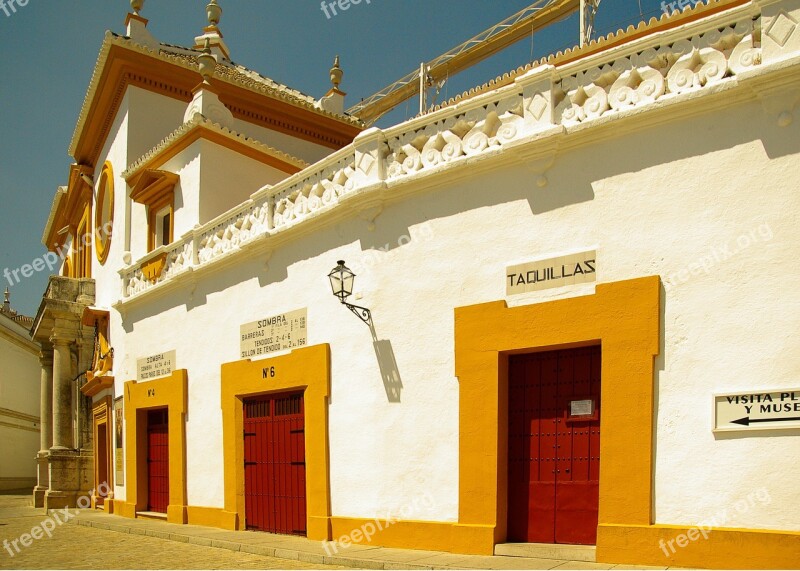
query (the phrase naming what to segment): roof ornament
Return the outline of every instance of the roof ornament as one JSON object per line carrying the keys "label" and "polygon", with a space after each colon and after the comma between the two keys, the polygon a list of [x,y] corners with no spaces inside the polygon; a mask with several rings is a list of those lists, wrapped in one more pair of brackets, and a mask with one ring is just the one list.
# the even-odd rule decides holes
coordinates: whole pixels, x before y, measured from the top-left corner
{"label": "roof ornament", "polygon": [[0,310],[0,314],[3,314],[9,317],[14,318],[17,314],[17,312],[11,309],[10,302],[10,292],[8,287],[6,287],[4,295],[4,302]]}
{"label": "roof ornament", "polygon": [[205,84],[209,84],[212,77],[213,77],[217,61],[210,48],[210,38],[205,38],[204,47],[200,56],[198,56],[199,70]]}
{"label": "roof ornament", "polygon": [[217,90],[211,83],[219,57],[212,51],[210,38],[206,37],[202,51],[198,57],[199,72],[203,79],[201,83],[193,90],[193,98],[186,110],[184,117],[184,123],[199,119],[204,119],[223,127],[231,129],[234,127],[234,119],[230,110],[220,101]]}
{"label": "roof ornament", "polygon": [[130,4],[132,12],[128,13],[125,24],[126,26],[126,36],[130,38],[139,44],[147,47],[153,50],[159,50],[159,42],[147,29],[148,20],[140,15],[144,5],[145,0],[130,0]]}
{"label": "roof ornament", "polygon": [[228,48],[223,39],[223,36],[218,26],[223,12],[222,8],[218,5],[217,0],[210,0],[206,7],[206,12],[207,20],[209,25],[203,29],[203,34],[195,38],[195,42],[194,49],[200,50],[205,48],[206,40],[210,40],[210,45],[211,53],[226,59],[230,59]]}
{"label": "roof ornament", "polygon": [[333,66],[330,70],[330,79],[332,84],[334,88],[338,90],[340,84],[343,76],[343,71],[340,67],[340,60],[339,55],[336,55],[334,61]]}
{"label": "roof ornament", "polygon": [[217,0],[211,0],[209,4],[206,7],[207,18],[210,25],[216,27],[219,23],[221,18],[222,12],[222,8],[217,5]]}
{"label": "roof ornament", "polygon": [[344,73],[340,66],[340,59],[337,54],[334,59],[333,66],[330,70],[330,79],[332,86],[326,94],[315,103],[315,106],[328,112],[340,115],[344,114],[344,98],[346,94],[339,89],[340,84]]}

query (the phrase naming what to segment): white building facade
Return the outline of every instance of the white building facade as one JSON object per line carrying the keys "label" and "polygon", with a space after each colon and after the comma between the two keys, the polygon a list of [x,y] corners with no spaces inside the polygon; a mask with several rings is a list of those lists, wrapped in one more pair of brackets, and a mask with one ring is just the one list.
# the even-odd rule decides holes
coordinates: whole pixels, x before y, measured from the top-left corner
{"label": "white building facade", "polygon": [[[91,403],[92,481],[95,503],[125,517],[163,517],[172,522],[301,534],[313,539],[486,554],[506,542],[592,544],[602,562],[713,567],[786,567],[800,561],[800,456],[800,362],[793,339],[800,321],[793,256],[800,242],[797,223],[800,145],[796,119],[800,78],[800,0],[722,0],[616,34],[519,71],[492,86],[389,129],[369,129],[341,111],[340,72],[325,99],[315,100],[231,65],[214,17],[192,50],[157,44],[139,13],[129,14],[126,37],[107,34],[70,149],[76,161],[68,185],[58,193],[44,236],[48,247],[72,252],[59,280],[93,280],[94,292],[74,295],[74,344],[94,342],[81,397]],[[332,295],[328,275],[341,259],[356,275],[352,314]],[[42,318],[40,338],[55,330]],[[390,522],[366,537],[374,522]]]}
{"label": "white building facade", "polygon": [[9,291],[6,287],[4,302],[0,309],[0,391],[0,485],[0,491],[17,491],[33,487],[36,483],[36,458],[40,441],[40,404],[39,382],[41,366],[40,359],[40,347],[32,341],[29,331],[31,318],[19,314],[11,308]]}

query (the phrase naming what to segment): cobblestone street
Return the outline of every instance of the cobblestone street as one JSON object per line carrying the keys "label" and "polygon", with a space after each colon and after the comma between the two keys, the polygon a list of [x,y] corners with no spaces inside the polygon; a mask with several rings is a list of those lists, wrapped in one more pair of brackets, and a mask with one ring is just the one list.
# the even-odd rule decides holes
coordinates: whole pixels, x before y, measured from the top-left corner
{"label": "cobblestone street", "polygon": [[44,536],[25,547],[18,542],[19,554],[11,543],[24,534],[30,534],[31,530],[48,518],[42,511],[30,507],[30,496],[0,495],[0,541],[5,540],[0,558],[0,569],[256,569],[344,569],[337,566],[315,565],[301,562],[170,541],[147,536],[113,532],[68,523],[60,525],[56,523],[51,537]]}

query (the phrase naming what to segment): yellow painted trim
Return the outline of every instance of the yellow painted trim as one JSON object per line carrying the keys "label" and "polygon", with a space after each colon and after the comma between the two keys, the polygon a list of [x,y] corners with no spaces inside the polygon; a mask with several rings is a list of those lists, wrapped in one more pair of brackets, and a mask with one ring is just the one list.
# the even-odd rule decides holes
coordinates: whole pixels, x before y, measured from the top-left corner
{"label": "yellow painted trim", "polygon": [[170,220],[168,235],[166,239],[166,244],[171,244],[173,240],[174,230],[174,198],[172,193],[159,201],[147,206],[148,218],[148,253],[159,247],[156,245],[157,231],[157,215],[163,208],[168,207]]}
{"label": "yellow painted trim", "polygon": [[[626,525],[600,524],[598,528],[597,561],[634,564],[638,565],[695,567],[710,569],[796,569],[800,560],[800,532],[726,528],[701,529],[696,527],[665,525]],[[681,540],[682,548],[676,541],[682,536]]]}
{"label": "yellow painted trim", "polygon": [[114,514],[121,516],[121,517],[134,518],[136,517],[136,513],[135,504],[128,503],[126,499],[122,499],[116,500],[115,498],[113,510]]}
{"label": "yellow painted trim", "polygon": [[180,369],[173,372],[171,376],[141,383],[129,381],[124,384],[125,446],[126,499],[122,515],[134,518],[137,511],[145,511],[147,506],[146,425],[146,410],[167,407],[168,411],[169,437],[169,501],[167,515],[167,521],[171,523],[187,523],[186,460],[186,432],[185,419],[187,411],[188,393],[188,378],[186,369]]}
{"label": "yellow painted trim", "polygon": [[[304,388],[307,525],[307,538],[318,540],[330,539],[330,495],[328,429],[328,401],[330,393],[330,351],[327,343],[295,350],[289,354],[256,361],[246,360],[223,364],[221,370],[221,403],[223,419],[224,479],[224,527],[228,529],[244,529],[245,523],[243,423],[243,399],[251,396]],[[275,371],[275,377],[263,378],[262,371],[267,367]]]}
{"label": "yellow painted trim", "polygon": [[96,508],[97,497],[97,490],[101,483],[99,471],[99,437],[98,433],[100,425],[106,424],[106,468],[108,476],[106,483],[110,491],[111,498],[105,498],[103,509],[109,511],[109,505],[113,500],[114,479],[113,450],[111,444],[113,437],[112,425],[110,420],[113,413],[113,402],[111,396],[107,396],[94,403],[92,410],[93,460],[94,493],[91,498],[92,508]]}
{"label": "yellow painted trim", "polygon": [[326,544],[326,551],[335,554],[343,549],[346,554],[347,542],[375,546],[380,546],[405,549],[442,550],[466,554],[492,554],[494,545],[494,526],[476,525],[465,525],[460,523],[406,520],[389,522],[382,518],[372,519],[352,518],[333,516],[331,522],[333,544]]}
{"label": "yellow painted trim", "polygon": [[[506,540],[507,363],[509,354],[574,346],[598,344],[602,345],[601,421],[600,522],[648,525],[651,520],[652,482],[654,357],[658,354],[660,337],[660,280],[656,276],[597,285],[596,294],[511,308],[503,301],[458,308],[455,312],[455,365],[460,388],[460,412],[459,523],[494,527],[495,543]],[[491,553],[489,546],[484,546],[485,553]]]}
{"label": "yellow painted trim", "polygon": [[[95,235],[95,250],[96,256],[100,264],[104,265],[110,251],[111,237],[111,233],[107,234],[104,229],[106,222],[110,222],[113,229],[114,211],[114,201],[115,197],[114,186],[113,166],[110,161],[106,161],[101,172],[95,205],[95,221],[94,225]],[[108,221],[103,221],[104,200],[108,200],[110,204],[110,216]]]}
{"label": "yellow painted trim", "polygon": [[141,268],[143,274],[151,283],[155,284],[159,277],[165,266],[167,257],[167,252],[162,252],[162,253],[142,263]]}
{"label": "yellow painted trim", "polygon": [[306,162],[276,150],[256,148],[245,143],[234,135],[227,135],[213,129],[202,123],[199,123],[148,158],[144,164],[136,167],[135,171],[128,179],[129,184],[138,177],[142,171],[155,171],[160,168],[173,158],[199,140],[203,139],[271,167],[286,174],[295,174],[308,166]]}
{"label": "yellow painted trim", "polygon": [[73,259],[73,269],[77,278],[91,278],[92,260],[92,244],[93,240],[91,226],[91,200],[85,204],[83,214],[76,228],[72,243]]}
{"label": "yellow painted trim", "polygon": [[193,525],[198,525],[228,529],[234,529],[236,515],[226,511],[222,508],[203,507],[195,506],[189,506],[187,509],[187,523]]}
{"label": "yellow painted trim", "polygon": [[71,258],[68,256],[64,258],[64,264],[62,270],[62,277],[73,277],[73,268]]}

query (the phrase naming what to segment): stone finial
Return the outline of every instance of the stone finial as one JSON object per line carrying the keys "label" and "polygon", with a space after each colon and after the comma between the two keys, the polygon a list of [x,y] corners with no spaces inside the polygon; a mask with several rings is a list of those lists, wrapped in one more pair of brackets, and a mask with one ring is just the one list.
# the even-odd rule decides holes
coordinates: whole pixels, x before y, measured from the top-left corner
{"label": "stone finial", "polygon": [[10,291],[8,287],[6,287],[4,294],[4,309],[8,309],[10,305]]}
{"label": "stone finial", "polygon": [[344,112],[344,98],[346,94],[339,89],[340,84],[344,73],[340,66],[340,59],[338,55],[334,58],[333,66],[330,70],[330,78],[332,86],[326,94],[314,104],[318,107],[329,112],[342,115]]}
{"label": "stone finial", "polygon": [[200,56],[198,56],[199,67],[199,71],[205,83],[209,83],[211,78],[213,77],[217,61],[212,52],[210,46],[210,39],[206,37],[204,47]]}
{"label": "stone finial", "polygon": [[330,79],[332,84],[335,89],[338,89],[342,79],[344,71],[340,67],[340,59],[338,55],[336,55],[334,61],[333,66],[330,70]]}
{"label": "stone finial", "polygon": [[203,79],[200,85],[195,88],[192,99],[184,115],[184,123],[195,120],[196,116],[200,116],[205,119],[223,127],[233,128],[234,119],[230,110],[220,101],[217,93],[210,81],[214,74],[217,62],[217,55],[213,53],[210,38],[205,38],[203,49],[198,57],[199,71]]}
{"label": "stone finial", "polygon": [[230,53],[225,43],[221,32],[218,27],[222,13],[222,8],[217,4],[217,0],[211,0],[206,7],[206,13],[209,25],[203,29],[203,34],[195,38],[195,42],[194,49],[204,49],[205,40],[210,40],[210,45],[211,53],[226,59],[230,59]]}
{"label": "stone finial", "polygon": [[222,8],[217,4],[217,0],[210,0],[210,2],[206,8],[207,18],[210,26],[217,26],[220,21],[222,13]]}
{"label": "stone finial", "polygon": [[144,5],[144,0],[130,0],[130,5],[133,12],[128,13],[125,24],[127,30],[125,34],[139,44],[147,47],[153,50],[159,50],[159,42],[147,29],[148,20],[139,14]]}

